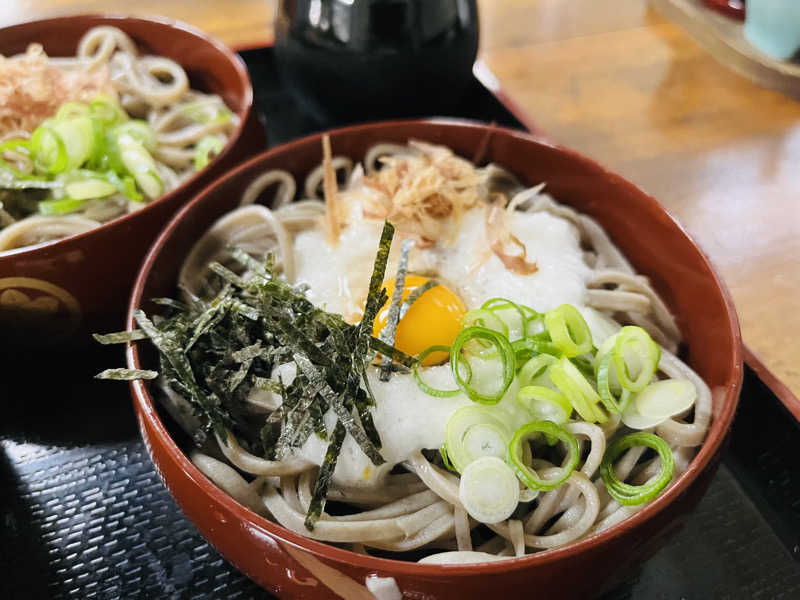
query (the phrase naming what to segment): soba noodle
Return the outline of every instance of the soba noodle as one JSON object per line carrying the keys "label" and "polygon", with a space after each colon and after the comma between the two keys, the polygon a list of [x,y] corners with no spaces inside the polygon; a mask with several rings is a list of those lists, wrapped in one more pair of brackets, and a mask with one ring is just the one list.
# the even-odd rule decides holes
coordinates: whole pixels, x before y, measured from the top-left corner
{"label": "soba noodle", "polygon": [[[598,472],[608,445],[625,428],[616,414],[603,424],[571,420],[564,427],[576,437],[581,448],[579,464],[562,485],[550,491],[523,490],[518,507],[506,521],[482,525],[470,516],[459,496],[459,476],[436,464],[418,447],[375,487],[350,485],[333,480],[327,498],[350,507],[338,514],[324,513],[310,532],[303,521],[310,505],[317,466],[299,455],[285,460],[267,460],[247,452],[230,433],[227,439],[217,437],[218,449],[193,452],[192,460],[214,483],[244,505],[297,533],[363,552],[417,560],[428,563],[462,563],[495,560],[562,546],[620,522],[644,506],[624,506],[610,496]],[[586,268],[590,269],[584,304],[621,323],[641,324],[663,348],[657,377],[688,379],[697,393],[692,416],[673,416],[656,427],[654,432],[669,444],[675,464],[672,480],[683,472],[704,438],[711,418],[712,396],[706,384],[675,355],[681,335],[668,309],[643,276],[638,275],[595,220],[555,201],[538,187],[526,189],[510,174],[495,165],[473,170],[487,199],[495,189],[509,190],[511,208],[526,213],[544,213],[569,222],[579,236]],[[241,206],[218,221],[195,245],[181,269],[179,283],[188,299],[207,295],[211,285],[207,265],[214,261],[229,265],[228,248],[232,244],[259,258],[271,252],[282,275],[293,284],[297,271],[294,242],[299,232],[319,226],[326,209],[321,199],[322,169],[312,172],[303,187],[305,198],[290,203],[298,187],[289,173],[274,170],[257,177],[242,196]],[[636,486],[658,477],[662,460],[651,457],[644,446],[634,446],[622,453],[612,466],[618,479]],[[392,158],[443,151],[423,144],[404,146],[383,143],[366,153],[365,173],[375,173],[378,164]],[[344,191],[358,185],[365,171],[344,157],[333,161],[349,181]],[[536,457],[531,464],[543,479],[556,476],[562,468]],[[277,408],[275,403],[256,396],[248,407],[253,413],[267,415]],[[276,186],[271,207],[256,203],[270,186]]]}
{"label": "soba noodle", "polygon": [[[21,79],[16,85],[18,89],[7,89],[6,111],[0,110],[0,142],[29,139],[33,130],[44,119],[52,116],[64,101],[88,102],[99,93],[116,98],[129,117],[146,121],[154,133],[156,140],[153,155],[157,177],[162,184],[160,195],[170,192],[194,174],[199,141],[214,146],[216,153],[225,146],[239,119],[218,95],[191,90],[188,75],[178,63],[166,57],[142,55],[133,40],[117,27],[99,26],[87,31],[78,44],[75,57],[47,57],[39,44],[31,45],[26,54],[5,59],[0,56],[0,66],[14,69],[16,60],[23,69],[14,71]],[[33,216],[29,211],[4,208],[5,195],[20,187],[6,183],[0,160],[0,252],[82,233],[124,214],[137,210],[145,205],[119,192],[107,197],[90,199],[69,214],[54,216]],[[0,151],[0,158],[11,162],[25,175],[33,174],[33,163],[21,153],[7,148]],[[63,194],[58,185],[51,185],[52,194]],[[33,72],[38,76],[32,83],[24,78],[34,77]],[[4,87],[15,85],[9,81]]]}

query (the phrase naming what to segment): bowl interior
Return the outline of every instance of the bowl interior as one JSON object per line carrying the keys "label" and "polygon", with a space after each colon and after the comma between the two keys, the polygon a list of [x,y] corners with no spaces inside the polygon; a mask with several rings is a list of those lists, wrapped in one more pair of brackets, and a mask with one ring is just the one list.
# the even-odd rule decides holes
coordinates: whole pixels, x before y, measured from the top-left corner
{"label": "bowl interior", "polygon": [[0,53],[7,56],[25,52],[30,43],[40,43],[49,56],[73,56],[81,37],[92,27],[103,25],[114,26],[126,32],[136,43],[141,53],[168,57],[181,64],[189,76],[192,87],[220,94],[233,111],[239,113],[248,107],[252,94],[245,68],[230,50],[209,36],[185,24],[167,19],[96,15],[76,15],[23,23],[3,29],[0,33]]}
{"label": "bowl interior", "polygon": [[[264,147],[264,133],[252,109],[253,91],[245,65],[235,53],[218,41],[185,24],[168,19],[103,15],[76,15],[27,22],[0,29],[0,54],[10,56],[25,51],[30,43],[40,43],[50,56],[74,56],[80,38],[94,26],[115,26],[129,34],[142,53],[164,56],[175,60],[187,71],[193,88],[220,95],[241,121],[231,134],[228,145],[204,169],[140,210],[120,216],[84,233],[0,253],[0,281],[20,286],[20,281],[55,287],[69,297],[73,311],[54,314],[33,311],[24,322],[9,317],[15,324],[11,332],[5,331],[17,345],[34,348],[64,349],[83,348],[90,342],[88,332],[120,328],[133,281],[149,245],[176,210],[214,178]],[[46,334],[57,326],[60,336]],[[25,294],[36,293],[30,291],[31,284],[21,289]]]}
{"label": "bowl interior", "polygon": [[[714,394],[713,419],[709,434],[692,465],[665,494],[621,525],[566,547],[537,554],[512,562],[530,565],[577,552],[614,535],[615,530],[643,522],[684,491],[717,452],[734,415],[741,378],[741,351],[737,320],[727,293],[702,252],[659,204],[636,187],[577,154],[510,130],[463,122],[435,121],[402,121],[355,126],[330,132],[334,154],[346,155],[359,161],[370,146],[381,141],[403,143],[412,138],[448,146],[461,156],[502,165],[530,186],[544,181],[551,196],[597,219],[640,274],[648,276],[677,318],[685,340],[685,358],[713,390],[724,392]],[[274,167],[290,171],[299,181],[321,162],[321,135],[313,135],[271,150],[239,167],[185,207],[162,232],[143,265],[131,300],[130,311],[142,307],[149,313],[158,309],[147,299],[176,293],[175,282],[182,261],[195,241],[219,217],[234,208],[247,184],[257,175]],[[166,460],[180,461],[193,480],[204,477],[181,455],[161,423],[145,384],[134,386],[134,397],[140,419],[151,421],[163,434]],[[302,538],[243,509],[236,513],[246,521],[263,522],[265,529],[320,554],[339,557],[350,554],[354,563],[372,565],[397,562],[359,556]],[[144,368],[152,357],[145,352],[140,360],[136,344],[129,353],[129,367]],[[441,567],[414,565],[396,568],[428,574],[441,571]],[[482,564],[481,568],[498,571],[509,567],[501,563]],[[472,567],[458,567],[468,573]],[[129,312],[129,328],[133,322]]]}

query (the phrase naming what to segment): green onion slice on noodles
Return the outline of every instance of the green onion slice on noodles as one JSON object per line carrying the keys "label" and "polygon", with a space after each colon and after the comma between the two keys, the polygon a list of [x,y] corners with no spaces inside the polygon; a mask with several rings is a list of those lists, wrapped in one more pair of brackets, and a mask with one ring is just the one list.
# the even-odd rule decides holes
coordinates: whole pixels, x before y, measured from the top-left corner
{"label": "green onion slice on noodles", "polygon": [[[523,426],[516,431],[508,447],[507,454],[507,461],[522,482],[529,488],[535,490],[550,491],[556,489],[566,481],[574,471],[580,458],[580,451],[578,442],[575,436],[563,427],[550,421],[534,421]],[[543,434],[547,440],[555,440],[563,442],[567,449],[567,455],[561,467],[561,473],[556,477],[544,479],[525,463],[524,456],[524,447],[532,437],[538,434]]]}
{"label": "green onion slice on noodles", "polygon": [[[674,473],[675,466],[672,452],[667,443],[661,438],[651,433],[645,432],[637,432],[614,440],[606,449],[599,471],[606,488],[610,495],[622,505],[637,505],[648,502],[654,498],[668,485]],[[622,482],[617,477],[614,471],[614,463],[626,450],[638,446],[646,446],[656,451],[661,459],[661,469],[658,475],[643,485],[633,485]]]}

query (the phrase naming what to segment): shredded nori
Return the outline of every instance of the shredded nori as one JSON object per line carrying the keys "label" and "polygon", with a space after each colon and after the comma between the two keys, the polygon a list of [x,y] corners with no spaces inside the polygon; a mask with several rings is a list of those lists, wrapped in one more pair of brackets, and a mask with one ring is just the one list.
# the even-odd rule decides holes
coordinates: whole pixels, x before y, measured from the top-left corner
{"label": "shredded nori", "polygon": [[323,512],[327,495],[327,491],[337,463],[339,454],[347,431],[341,422],[337,422],[332,435],[323,462],[316,480],[308,512],[305,521],[305,526],[309,531],[313,531],[316,522]]}
{"label": "shredded nori", "polygon": [[[313,433],[328,441],[328,450],[320,469],[305,525],[311,530],[323,511],[326,494],[344,438],[349,433],[374,464],[381,464],[380,439],[372,419],[371,409],[375,404],[366,371],[376,352],[390,359],[392,369],[411,368],[416,360],[372,335],[375,316],[388,299],[382,286],[394,228],[386,221],[377,253],[363,317],[355,326],[344,321],[342,317],[314,306],[305,296],[306,286],[289,284],[275,275],[271,254],[262,262],[238,248],[227,249],[232,262],[211,264],[207,289],[216,291],[212,299],[203,300],[186,291],[187,302],[163,298],[153,300],[164,308],[164,313],[150,318],[140,309],[133,314],[140,329],[94,337],[101,343],[121,343],[148,338],[159,351],[160,371],[107,370],[101,376],[121,378],[151,378],[160,374],[168,386],[190,402],[202,427],[193,437],[201,445],[212,432],[224,438],[230,431],[247,451],[271,460],[283,459],[295,448],[300,448]],[[281,395],[281,406],[266,415],[248,409],[247,398],[255,388]],[[276,367],[292,362],[297,365],[297,376],[288,384],[274,376]],[[337,420],[332,432],[326,428],[325,415],[332,410]]]}
{"label": "shredded nori", "polygon": [[95,376],[96,379],[119,380],[132,380],[143,379],[145,380],[154,379],[159,376],[157,371],[136,369],[116,368],[107,369],[99,373]]}
{"label": "shredded nori", "polygon": [[147,339],[147,334],[143,331],[139,329],[131,331],[125,331],[106,334],[92,334],[94,339],[99,343],[104,345],[125,343],[138,340]]}
{"label": "shredded nori", "polygon": [[[414,244],[413,240],[407,238],[402,245],[401,254],[395,279],[394,289],[389,308],[387,318],[387,322],[380,334],[379,339],[389,345],[394,345],[396,330],[399,320],[403,294],[405,287],[405,279],[407,274],[409,253]],[[381,360],[381,367],[379,377],[381,381],[389,381],[391,374],[391,368],[392,358],[389,356],[383,356]]]}

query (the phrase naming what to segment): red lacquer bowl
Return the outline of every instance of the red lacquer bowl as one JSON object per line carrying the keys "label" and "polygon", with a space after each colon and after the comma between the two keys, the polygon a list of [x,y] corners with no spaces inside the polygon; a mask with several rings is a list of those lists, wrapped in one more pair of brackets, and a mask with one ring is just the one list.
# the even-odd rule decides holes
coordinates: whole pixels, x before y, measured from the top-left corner
{"label": "red lacquer bowl", "polygon": [[78,15],[29,22],[0,29],[0,53],[7,56],[24,52],[30,43],[40,42],[49,56],[73,56],[79,40],[86,31],[97,25],[111,25],[128,32],[142,52],[169,57],[180,63],[189,74],[192,87],[220,95],[241,120],[228,145],[205,169],[171,192],[150,203],[142,210],[119,218],[86,233],[42,245],[14,250],[0,254],[0,328],[3,332],[4,348],[16,353],[21,347],[68,346],[88,342],[88,332],[122,328],[124,311],[136,273],[147,250],[159,231],[176,210],[213,180],[247,157],[265,148],[265,136],[253,110],[253,91],[245,65],[239,57],[219,41],[186,24],[167,19],[114,16]]}
{"label": "red lacquer bowl", "polygon": [[[589,598],[655,551],[696,505],[718,464],[720,449],[736,410],[742,375],[741,343],[737,320],[729,295],[701,250],[658,202],[628,182],[578,154],[515,131],[473,123],[443,120],[423,121],[416,120],[359,125],[330,132],[334,152],[361,160],[366,149],[378,141],[402,142],[414,138],[448,146],[462,156],[473,158],[476,153],[509,169],[530,185],[546,180],[551,195],[599,220],[639,272],[648,276],[677,317],[687,345],[687,360],[714,391],[713,421],[706,441],[685,473],[660,498],[628,520],[601,533],[562,548],[512,560],[469,566],[435,566],[368,557],[304,538],[246,509],[218,489],[190,462],[171,436],[155,407],[147,382],[131,384],[135,408],[143,438],[160,475],[184,512],[211,543],[241,571],[282,598],[371,598],[364,586],[367,575],[394,577],[406,599]],[[194,242],[220,216],[234,208],[246,184],[266,169],[283,168],[300,178],[321,162],[320,134],[283,145],[246,162],[189,203],[164,229],[145,260],[131,299],[128,327],[133,327],[132,311],[157,309],[146,299],[173,294],[180,265]],[[151,366],[152,354],[135,343],[126,350],[130,368]]]}

